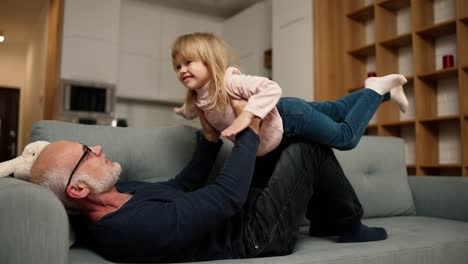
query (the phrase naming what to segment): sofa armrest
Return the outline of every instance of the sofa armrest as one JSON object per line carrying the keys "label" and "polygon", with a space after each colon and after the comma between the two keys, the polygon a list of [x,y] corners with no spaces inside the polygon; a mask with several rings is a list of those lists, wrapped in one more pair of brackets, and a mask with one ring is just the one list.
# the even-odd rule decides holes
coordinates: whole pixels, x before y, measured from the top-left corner
{"label": "sofa armrest", "polygon": [[0,240],[0,263],[67,263],[69,251],[69,226],[66,212],[61,202],[51,193],[42,187],[16,179],[7,177],[8,178],[0,178],[0,233],[2,237]]}
{"label": "sofa armrest", "polygon": [[468,178],[441,176],[409,176],[409,183],[413,196],[417,215],[426,216],[437,217],[468,222]]}

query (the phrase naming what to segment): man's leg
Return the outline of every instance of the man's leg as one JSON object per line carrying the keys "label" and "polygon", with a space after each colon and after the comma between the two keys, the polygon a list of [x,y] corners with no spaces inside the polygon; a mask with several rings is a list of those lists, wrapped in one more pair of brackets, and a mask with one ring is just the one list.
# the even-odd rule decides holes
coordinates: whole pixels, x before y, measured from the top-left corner
{"label": "man's leg", "polygon": [[[246,222],[246,229],[245,238],[248,256],[253,257],[273,255],[283,255],[291,253],[295,243],[298,229],[304,218],[306,208],[311,195],[314,189],[314,182],[318,176],[318,170],[322,158],[320,153],[321,149],[318,145],[301,143],[283,144],[284,142],[273,152],[281,154],[281,155],[274,171],[266,187],[260,191],[254,188],[248,200],[249,207]],[[275,167],[276,166],[274,163],[269,165]]]}
{"label": "man's leg", "polygon": [[[246,234],[245,238],[248,256],[253,257],[257,256],[282,255],[291,253],[294,247],[299,227],[302,222],[310,198],[314,196],[320,188],[332,188],[333,190],[326,191],[327,194],[334,194],[336,197],[323,196],[319,201],[337,210],[343,210],[331,219],[336,223],[333,228],[339,229],[341,242],[357,242],[361,237],[356,238],[355,230],[361,230],[361,219],[363,212],[361,206],[353,189],[347,180],[331,149],[324,146],[301,142],[295,142],[284,147],[280,146],[277,151],[282,152],[273,174],[265,189],[254,197],[249,198],[250,209],[247,218]],[[362,233],[368,241],[385,239],[387,235],[380,232],[374,233],[374,229],[363,229]],[[329,185],[334,182],[337,186]],[[328,178],[333,178],[329,182]],[[322,199],[325,197],[330,200]]]}
{"label": "man's leg", "polygon": [[316,183],[316,188],[314,194],[311,198],[307,207],[306,217],[310,220],[310,225],[309,234],[313,236],[338,236],[337,242],[364,242],[382,240],[387,239],[387,232],[382,228],[370,228],[364,225],[360,222],[363,212],[361,205],[355,192],[345,175],[331,148],[323,151],[328,152],[329,162],[322,162],[320,177]]}

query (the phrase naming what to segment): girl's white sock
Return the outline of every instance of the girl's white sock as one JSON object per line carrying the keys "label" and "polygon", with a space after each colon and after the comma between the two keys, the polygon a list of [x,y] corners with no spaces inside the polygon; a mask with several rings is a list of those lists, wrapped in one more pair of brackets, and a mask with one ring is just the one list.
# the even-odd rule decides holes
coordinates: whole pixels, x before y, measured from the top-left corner
{"label": "girl's white sock", "polygon": [[395,101],[399,106],[401,112],[406,113],[409,104],[406,96],[403,90],[403,89],[402,85],[400,85],[395,87],[390,90],[390,94],[391,100]]}
{"label": "girl's white sock", "polygon": [[383,95],[388,92],[393,88],[405,84],[407,81],[405,77],[403,75],[399,74],[390,74],[385,76],[379,77],[370,77],[365,80],[365,88],[367,88],[371,89],[375,91],[381,95]]}

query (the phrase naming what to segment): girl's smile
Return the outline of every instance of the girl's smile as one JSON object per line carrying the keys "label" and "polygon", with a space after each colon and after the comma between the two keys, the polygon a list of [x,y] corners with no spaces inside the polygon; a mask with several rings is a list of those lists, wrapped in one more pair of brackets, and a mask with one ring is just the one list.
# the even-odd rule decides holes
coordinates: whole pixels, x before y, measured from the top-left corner
{"label": "girl's smile", "polygon": [[196,90],[206,85],[209,80],[209,73],[207,68],[203,62],[199,61],[186,61],[176,65],[175,68],[176,73],[179,80],[185,87],[191,90]]}

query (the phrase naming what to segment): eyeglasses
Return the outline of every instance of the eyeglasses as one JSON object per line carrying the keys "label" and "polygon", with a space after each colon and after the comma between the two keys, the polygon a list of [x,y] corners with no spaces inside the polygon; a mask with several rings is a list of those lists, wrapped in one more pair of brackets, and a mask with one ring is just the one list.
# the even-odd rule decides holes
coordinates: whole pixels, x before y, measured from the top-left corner
{"label": "eyeglasses", "polygon": [[68,179],[68,181],[65,187],[65,194],[67,188],[70,184],[73,176],[75,172],[81,163],[89,154],[90,153],[95,153],[86,145],[82,144],[84,153],[82,155],[73,169]]}

